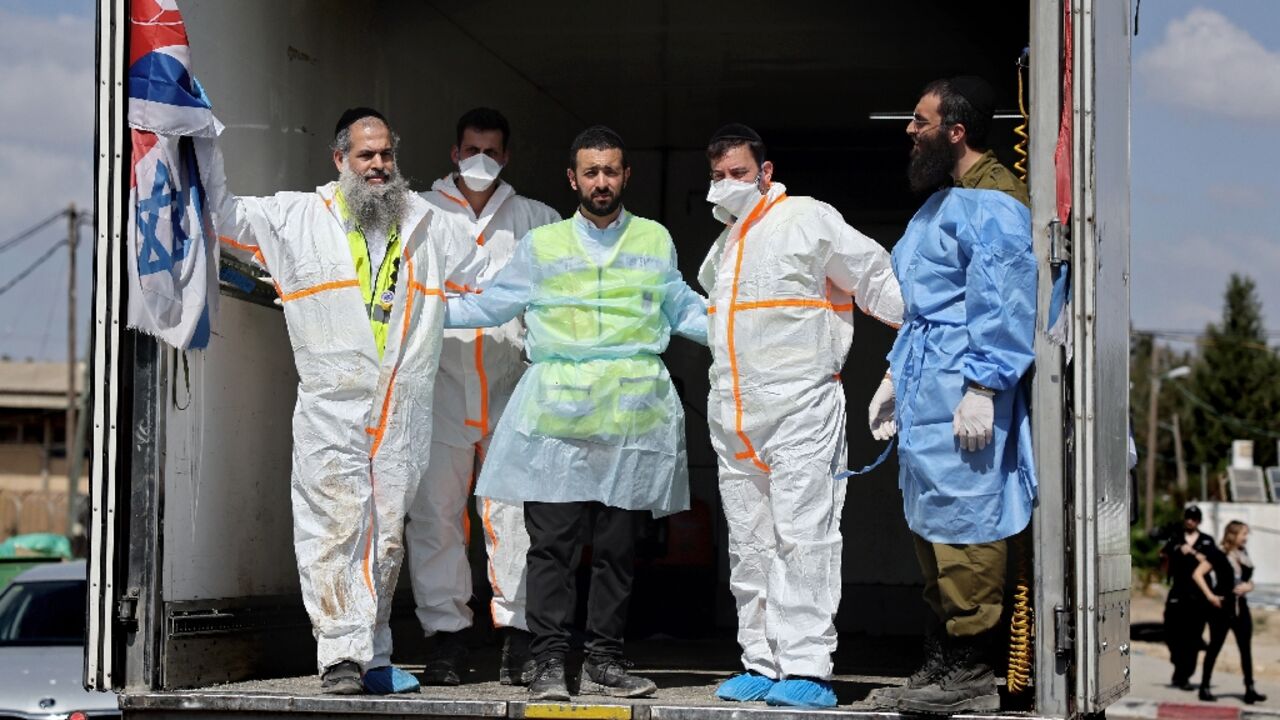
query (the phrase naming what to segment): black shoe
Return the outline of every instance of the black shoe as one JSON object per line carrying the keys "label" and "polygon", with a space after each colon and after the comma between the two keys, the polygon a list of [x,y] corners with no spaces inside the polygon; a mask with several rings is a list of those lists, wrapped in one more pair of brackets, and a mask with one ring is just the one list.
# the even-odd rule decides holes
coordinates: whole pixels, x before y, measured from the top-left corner
{"label": "black shoe", "polygon": [[593,694],[629,698],[645,697],[653,694],[656,690],[656,684],[651,680],[629,673],[632,663],[617,657],[589,655],[584,662],[580,690],[581,694]]}
{"label": "black shoe", "polygon": [[1205,702],[1217,702],[1217,697],[1213,694],[1211,692],[1207,686],[1200,686],[1198,694],[1198,699]]}
{"label": "black shoe", "polygon": [[944,654],[945,667],[935,683],[920,688],[903,690],[898,705],[899,711],[930,714],[949,714],[1000,711],[1000,701],[993,670],[988,657],[990,644],[986,638],[951,638]]}
{"label": "black shoe", "polygon": [[1197,687],[1189,682],[1184,680],[1185,681],[1176,682],[1172,683],[1172,687],[1185,691],[1192,691],[1197,689]]}
{"label": "black shoe", "polygon": [[524,686],[529,684],[537,664],[534,660],[530,650],[530,644],[532,637],[531,632],[512,627],[506,629],[499,672],[499,682],[503,685],[511,685]]}
{"label": "black shoe", "polygon": [[937,682],[945,665],[944,658],[944,647],[945,635],[941,631],[928,634],[924,641],[924,659],[922,665],[910,676],[902,686],[887,686],[873,689],[866,699],[879,709],[886,710],[896,710],[901,696],[905,691],[921,688]]}
{"label": "black shoe", "polygon": [[1247,704],[1253,704],[1259,702],[1265,702],[1267,699],[1267,695],[1256,692],[1253,686],[1251,685],[1246,686],[1246,692],[1242,700]]}
{"label": "black shoe", "polygon": [[530,701],[568,701],[570,696],[566,683],[564,662],[563,658],[553,657],[537,663],[528,684]]}
{"label": "black shoe", "polygon": [[352,661],[341,661],[325,668],[321,676],[321,692],[325,694],[342,695],[350,695],[363,694],[364,690],[361,671],[359,665]]}
{"label": "black shoe", "polygon": [[462,665],[467,654],[466,647],[459,632],[438,632],[429,639],[429,649],[422,676],[423,684],[439,686],[456,686],[461,684]]}

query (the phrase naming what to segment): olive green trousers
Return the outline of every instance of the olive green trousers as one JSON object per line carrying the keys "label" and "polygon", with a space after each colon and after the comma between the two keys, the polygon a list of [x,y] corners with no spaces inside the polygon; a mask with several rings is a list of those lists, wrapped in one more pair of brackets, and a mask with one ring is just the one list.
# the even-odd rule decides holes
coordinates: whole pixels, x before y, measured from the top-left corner
{"label": "olive green trousers", "polygon": [[1005,540],[978,544],[935,544],[913,534],[915,549],[924,580],[924,599],[951,637],[973,637],[995,628],[1002,616],[1009,544]]}

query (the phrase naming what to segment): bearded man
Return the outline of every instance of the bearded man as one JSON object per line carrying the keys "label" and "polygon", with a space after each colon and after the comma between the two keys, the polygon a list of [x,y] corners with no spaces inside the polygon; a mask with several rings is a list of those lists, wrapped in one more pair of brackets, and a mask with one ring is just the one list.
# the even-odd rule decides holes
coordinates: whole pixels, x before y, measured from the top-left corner
{"label": "bearded man", "polygon": [[656,692],[653,681],[630,673],[623,657],[623,638],[634,573],[636,530],[645,510],[661,516],[689,508],[683,408],[662,359],[672,332],[706,345],[706,302],[681,277],[671,236],[662,225],[624,210],[623,199],[632,172],[623,139],[606,127],[596,125],[580,133],[570,147],[567,179],[580,204],[572,219],[534,228],[518,243],[509,262],[477,293],[448,298],[448,328],[497,327],[523,314],[527,332],[524,344],[532,364],[520,379],[498,424],[475,490],[477,496],[522,504],[530,545],[527,555],[527,619],[536,666],[528,682],[531,701],[570,700],[564,664],[570,648],[572,580],[586,534],[593,549],[580,692],[638,698]]}
{"label": "bearded man", "polygon": [[[224,247],[262,266],[274,279],[283,307],[299,379],[293,423],[292,501],[295,547],[303,599],[316,639],[322,692],[337,694],[408,692],[419,688],[413,676],[391,665],[390,605],[403,554],[402,533],[407,500],[411,500],[428,462],[432,425],[432,390],[442,343],[445,283],[473,284],[483,262],[465,228],[412,193],[396,166],[397,137],[382,114],[370,108],[352,108],[339,118],[331,151],[339,178],[310,192],[283,192],[260,198],[227,197],[214,214]],[[222,167],[214,167],[208,182],[214,187],[227,181]]]}
{"label": "bearded man", "polygon": [[926,637],[924,665],[901,688],[880,689],[871,700],[880,707],[907,713],[951,714],[998,711],[1000,702],[992,669],[1006,581],[1007,539],[1028,527],[1037,489],[1032,453],[1028,399],[1020,381],[1032,364],[1036,310],[1037,264],[1033,253],[1026,187],[987,150],[987,137],[994,112],[994,90],[980,77],[964,76],[931,82],[924,90],[906,130],[913,142],[908,177],[914,191],[931,193],[891,253],[905,305],[903,323],[889,357],[890,371],[873,397],[868,418],[873,436],[884,440],[899,431],[900,487],[924,582],[924,597],[937,621]]}

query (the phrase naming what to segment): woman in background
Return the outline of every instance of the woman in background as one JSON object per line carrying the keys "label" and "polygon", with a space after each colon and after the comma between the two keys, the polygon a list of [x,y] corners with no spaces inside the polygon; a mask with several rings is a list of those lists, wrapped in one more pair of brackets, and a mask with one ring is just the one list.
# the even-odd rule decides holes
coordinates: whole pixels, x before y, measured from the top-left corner
{"label": "woman in background", "polygon": [[[1243,699],[1248,704],[1265,701],[1267,696],[1255,692],[1251,651],[1252,619],[1245,595],[1255,587],[1251,581],[1253,566],[1246,549],[1249,532],[1248,524],[1234,520],[1226,525],[1220,548],[1209,548],[1196,556],[1200,562],[1193,574],[1193,579],[1205,595],[1211,607],[1209,618],[1210,640],[1204,657],[1199,696],[1202,701],[1217,701],[1209,688],[1215,662],[1229,630],[1234,634],[1239,651],[1246,692]],[[1211,571],[1214,576],[1213,587],[1208,584],[1206,577]]]}

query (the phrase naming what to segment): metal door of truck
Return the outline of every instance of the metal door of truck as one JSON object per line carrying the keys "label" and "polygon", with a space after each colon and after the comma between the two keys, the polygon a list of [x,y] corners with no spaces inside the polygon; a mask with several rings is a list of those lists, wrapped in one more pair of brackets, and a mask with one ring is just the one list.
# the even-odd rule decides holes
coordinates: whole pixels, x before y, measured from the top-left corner
{"label": "metal door of truck", "polygon": [[1131,5],[1127,0],[1074,0],[1076,89],[1074,103],[1076,134],[1074,153],[1076,173],[1072,234],[1074,241],[1074,443],[1073,561],[1076,677],[1073,682],[1077,713],[1098,713],[1129,690],[1129,609],[1131,574],[1129,542],[1129,485],[1127,476],[1129,305],[1129,154]]}

